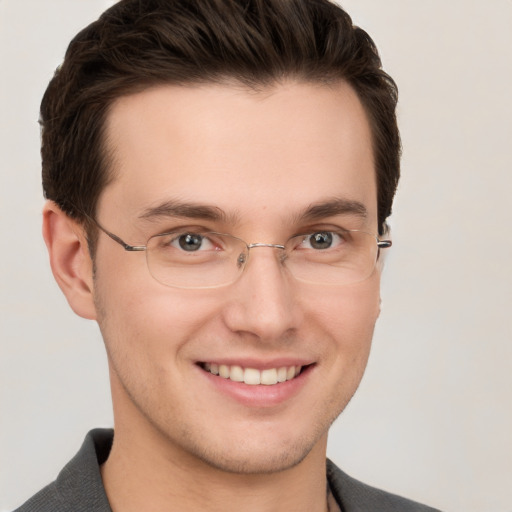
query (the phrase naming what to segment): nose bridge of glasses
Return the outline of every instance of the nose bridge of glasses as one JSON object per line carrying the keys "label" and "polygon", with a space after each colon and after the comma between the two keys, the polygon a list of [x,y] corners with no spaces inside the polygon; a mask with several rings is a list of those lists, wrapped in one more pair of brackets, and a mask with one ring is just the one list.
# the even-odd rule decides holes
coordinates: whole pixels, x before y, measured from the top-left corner
{"label": "nose bridge of glasses", "polygon": [[285,248],[285,246],[281,244],[258,243],[257,243],[250,243],[252,244],[247,244],[247,248],[250,249],[257,247],[261,247],[276,248],[284,250]]}
{"label": "nose bridge of glasses", "polygon": [[247,262],[249,255],[250,250],[254,248],[268,248],[275,249],[286,250],[285,246],[281,244],[261,243],[253,243],[249,244],[245,244],[247,252],[239,254],[238,259],[238,263],[239,267],[244,267]]}

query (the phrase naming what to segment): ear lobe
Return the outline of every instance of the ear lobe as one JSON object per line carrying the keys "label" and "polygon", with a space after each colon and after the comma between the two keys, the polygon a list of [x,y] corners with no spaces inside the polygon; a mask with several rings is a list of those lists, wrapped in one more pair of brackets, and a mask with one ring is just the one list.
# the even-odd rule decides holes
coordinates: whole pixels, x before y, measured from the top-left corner
{"label": "ear lobe", "polygon": [[83,227],[68,216],[52,201],[48,201],[43,208],[43,236],[48,250],[51,268],[55,279],[74,312],[85,319],[96,319],[93,291],[93,265],[89,252],[86,238]]}

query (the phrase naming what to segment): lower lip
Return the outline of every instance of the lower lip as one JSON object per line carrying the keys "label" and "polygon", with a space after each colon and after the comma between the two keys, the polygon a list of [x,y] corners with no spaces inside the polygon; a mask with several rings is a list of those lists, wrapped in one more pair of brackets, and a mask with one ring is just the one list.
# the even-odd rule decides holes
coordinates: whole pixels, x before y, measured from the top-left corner
{"label": "lower lip", "polygon": [[249,385],[220,377],[198,367],[199,371],[208,379],[209,383],[222,393],[232,398],[241,404],[248,407],[274,407],[280,405],[293,398],[305,386],[315,365],[310,365],[302,369],[300,375],[291,380],[271,385]]}

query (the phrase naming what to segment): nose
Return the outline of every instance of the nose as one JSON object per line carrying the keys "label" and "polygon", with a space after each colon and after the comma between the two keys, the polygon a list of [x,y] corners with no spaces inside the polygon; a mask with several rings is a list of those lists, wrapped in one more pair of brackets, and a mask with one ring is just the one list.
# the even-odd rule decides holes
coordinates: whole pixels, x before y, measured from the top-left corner
{"label": "nose", "polygon": [[252,244],[249,257],[243,272],[239,278],[229,289],[229,298],[224,309],[224,319],[227,326],[234,332],[255,336],[261,341],[272,342],[281,341],[288,338],[293,330],[298,327],[300,315],[297,297],[293,292],[294,283],[282,263],[282,246],[263,244]]}

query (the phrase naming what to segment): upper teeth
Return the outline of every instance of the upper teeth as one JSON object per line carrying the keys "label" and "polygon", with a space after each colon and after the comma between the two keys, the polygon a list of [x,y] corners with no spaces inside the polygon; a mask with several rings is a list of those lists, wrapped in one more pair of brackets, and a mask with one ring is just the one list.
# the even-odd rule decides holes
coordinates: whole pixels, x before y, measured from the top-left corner
{"label": "upper teeth", "polygon": [[299,374],[302,368],[301,366],[292,366],[266,369],[261,371],[253,368],[246,368],[236,365],[221,365],[213,363],[205,363],[204,368],[211,373],[230,380],[238,382],[243,382],[250,385],[271,385],[290,380]]}

